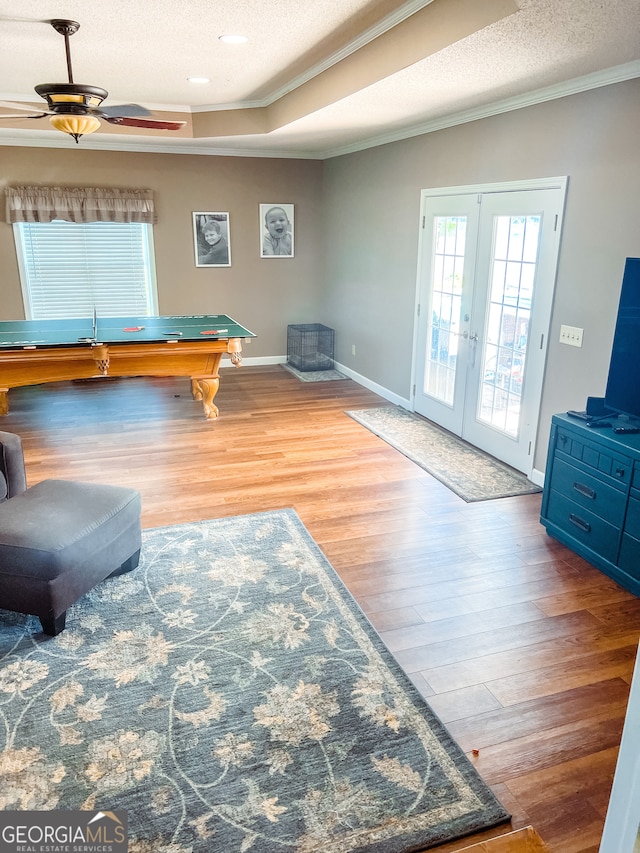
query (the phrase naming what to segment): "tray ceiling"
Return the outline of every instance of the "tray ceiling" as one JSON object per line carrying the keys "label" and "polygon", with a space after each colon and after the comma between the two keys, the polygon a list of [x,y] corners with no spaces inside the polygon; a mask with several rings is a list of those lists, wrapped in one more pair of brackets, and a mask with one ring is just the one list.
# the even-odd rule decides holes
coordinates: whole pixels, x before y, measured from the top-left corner
{"label": "tray ceiling", "polygon": [[[418,0],[401,4],[390,0],[281,0],[276,4],[262,0],[135,0],[12,0],[0,0],[0,115],[15,112],[10,103],[44,105],[32,88],[42,82],[67,82],[64,41],[47,22],[60,17],[78,20],[80,28],[70,41],[75,81],[107,89],[109,105],[133,102],[144,105],[160,117],[187,121],[181,132],[139,130],[109,125],[79,141],[86,148],[322,158],[640,75],[640,3],[636,0]],[[0,144],[74,146],[73,139],[52,129],[47,119],[0,120]],[[249,40],[241,45],[223,44],[219,35],[242,34]],[[190,84],[189,76],[207,77],[209,83]]]}

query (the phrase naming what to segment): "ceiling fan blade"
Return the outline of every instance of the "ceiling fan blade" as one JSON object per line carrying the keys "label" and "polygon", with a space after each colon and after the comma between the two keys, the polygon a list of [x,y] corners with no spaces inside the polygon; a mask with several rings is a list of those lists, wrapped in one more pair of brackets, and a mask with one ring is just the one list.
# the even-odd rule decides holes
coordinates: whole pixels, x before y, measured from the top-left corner
{"label": "ceiling fan blade", "polygon": [[103,117],[142,117],[152,115],[151,111],[141,105],[135,104],[125,104],[125,105],[105,107],[102,107],[98,110]]}
{"label": "ceiling fan blade", "polygon": [[36,114],[28,115],[24,113],[12,114],[0,114],[0,120],[5,119],[39,119],[45,117],[50,114],[45,112]]}
{"label": "ceiling fan blade", "polygon": [[[27,112],[31,112],[38,111],[38,107],[32,104],[31,105],[13,102],[5,101],[0,101],[0,108],[5,108],[17,110],[23,110]],[[41,110],[44,115],[45,111]]]}
{"label": "ceiling fan blade", "polygon": [[117,116],[112,117],[104,116],[105,120],[110,123],[124,126],[164,130],[179,130],[187,123],[183,121],[169,121]]}

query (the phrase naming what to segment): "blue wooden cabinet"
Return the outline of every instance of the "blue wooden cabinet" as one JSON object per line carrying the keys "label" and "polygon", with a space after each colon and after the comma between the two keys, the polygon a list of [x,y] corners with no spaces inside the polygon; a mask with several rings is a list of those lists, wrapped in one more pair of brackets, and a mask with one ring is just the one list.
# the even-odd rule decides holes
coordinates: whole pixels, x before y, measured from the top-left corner
{"label": "blue wooden cabinet", "polygon": [[[601,429],[589,428],[582,422],[563,415],[554,415],[552,422],[541,513],[541,521],[548,533],[635,594],[640,596],[640,434],[615,434],[611,427]],[[614,419],[613,426],[625,424]]]}

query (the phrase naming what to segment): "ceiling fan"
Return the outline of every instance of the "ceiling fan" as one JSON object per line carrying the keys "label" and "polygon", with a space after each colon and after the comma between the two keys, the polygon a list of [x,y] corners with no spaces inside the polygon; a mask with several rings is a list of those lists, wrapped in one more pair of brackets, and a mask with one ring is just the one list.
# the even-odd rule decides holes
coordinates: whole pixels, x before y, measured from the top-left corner
{"label": "ceiling fan", "polygon": [[185,121],[166,121],[144,117],[152,115],[149,110],[137,104],[129,104],[112,107],[102,107],[102,103],[108,96],[108,91],[94,86],[74,83],[71,61],[69,38],[79,29],[80,24],[74,21],[63,19],[54,19],[49,22],[54,29],[64,37],[67,63],[68,83],[46,83],[35,86],[35,90],[47,103],[48,108],[34,114],[32,106],[4,103],[0,105],[21,109],[33,113],[29,115],[20,114],[0,115],[0,119],[12,119],[19,118],[40,119],[48,116],[53,127],[72,136],[77,143],[82,135],[95,132],[101,125],[101,119],[109,123],[124,126],[165,130],[178,130],[185,125]]}

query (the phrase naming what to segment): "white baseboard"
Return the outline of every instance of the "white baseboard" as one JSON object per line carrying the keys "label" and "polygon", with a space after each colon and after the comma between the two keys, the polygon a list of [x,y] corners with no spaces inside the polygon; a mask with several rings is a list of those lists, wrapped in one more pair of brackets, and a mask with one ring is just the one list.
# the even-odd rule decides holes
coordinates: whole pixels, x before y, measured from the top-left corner
{"label": "white baseboard", "polygon": [[375,393],[394,404],[411,411],[411,404],[409,399],[403,398],[343,365],[335,361],[335,369],[339,372],[352,379],[362,386]]}
{"label": "white baseboard", "polygon": [[[242,364],[248,366],[260,366],[286,363],[288,357],[284,356],[247,357],[243,353]],[[233,366],[231,362],[230,356],[223,355],[221,362],[221,368],[229,367]]]}
{"label": "white baseboard", "polygon": [[529,479],[535,484],[542,488],[544,487],[545,475],[543,471],[540,471],[534,468]]}

